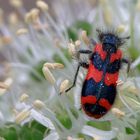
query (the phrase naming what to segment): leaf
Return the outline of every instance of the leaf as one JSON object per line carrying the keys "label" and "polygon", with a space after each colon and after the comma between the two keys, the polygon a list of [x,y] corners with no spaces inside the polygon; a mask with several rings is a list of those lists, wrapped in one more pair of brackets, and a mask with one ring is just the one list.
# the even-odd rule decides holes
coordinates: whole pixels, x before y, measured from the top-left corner
{"label": "leaf", "polygon": [[20,138],[23,140],[33,140],[32,137],[31,132],[31,128],[30,130],[27,126],[23,126],[20,133]]}
{"label": "leaf", "polygon": [[133,140],[140,140],[140,136],[139,136],[137,137],[135,137],[137,138]]}
{"label": "leaf", "polygon": [[60,122],[62,123],[65,128],[70,129],[72,127],[72,123],[69,117],[67,116],[69,115],[63,115],[59,114],[57,117]]}
{"label": "leaf", "polygon": [[0,128],[0,136],[4,138],[6,139],[4,140],[42,140],[45,132],[49,133],[49,131],[45,131],[50,129],[48,129],[37,122],[35,121],[31,122],[33,123],[30,122],[26,124],[23,126],[18,125],[13,123],[9,123],[4,126],[5,127]]}
{"label": "leaf", "polygon": [[71,40],[76,41],[78,38],[77,32],[73,29],[75,28],[70,27],[66,29],[68,30],[67,31],[69,39],[73,39]]}
{"label": "leaf", "polygon": [[3,137],[7,140],[18,140],[17,134],[15,128],[12,127],[8,129],[7,128],[3,129]]}
{"label": "leaf", "polygon": [[128,127],[125,128],[127,134],[135,134],[135,132],[132,128]]}
{"label": "leaf", "polygon": [[140,135],[140,118],[137,119],[136,128],[137,130]]}
{"label": "leaf", "polygon": [[40,132],[38,128],[38,131],[37,129],[33,129],[32,128],[31,133],[32,140],[43,140],[43,133]]}
{"label": "leaf", "polygon": [[139,51],[135,48],[133,47],[129,47],[131,48],[128,48],[128,50],[130,54],[132,59],[135,60],[139,55]]}
{"label": "leaf", "polygon": [[82,29],[87,31],[87,35],[91,35],[92,31],[92,26],[89,22],[82,20],[80,20],[75,23],[75,27],[78,29]]}
{"label": "leaf", "polygon": [[87,35],[91,35],[92,31],[92,25],[88,22],[83,20],[79,20],[77,21],[71,26],[67,28],[67,31],[69,38],[73,40],[74,41],[76,41],[78,38],[78,33],[79,29],[81,29],[87,31]]}
{"label": "leaf", "polygon": [[[53,59],[55,62],[59,63],[64,64],[64,62],[62,58],[57,54],[54,54]],[[62,48],[61,50],[66,58],[67,58],[67,60],[71,61],[72,60],[70,54],[69,54],[67,49]]]}
{"label": "leaf", "polygon": [[31,128],[38,130],[43,133],[46,131],[46,127],[42,125],[35,121],[32,121],[31,126]]}
{"label": "leaf", "polygon": [[95,121],[89,121],[88,120],[87,125],[95,127],[102,130],[111,130],[111,123],[108,121],[97,122]]}
{"label": "leaf", "polygon": [[35,73],[31,71],[30,76],[36,81],[40,82],[42,80],[39,78],[44,78],[44,76],[42,70],[43,64],[47,61],[41,60],[43,61],[40,61],[37,65],[32,68],[36,71],[37,75],[35,75]]}

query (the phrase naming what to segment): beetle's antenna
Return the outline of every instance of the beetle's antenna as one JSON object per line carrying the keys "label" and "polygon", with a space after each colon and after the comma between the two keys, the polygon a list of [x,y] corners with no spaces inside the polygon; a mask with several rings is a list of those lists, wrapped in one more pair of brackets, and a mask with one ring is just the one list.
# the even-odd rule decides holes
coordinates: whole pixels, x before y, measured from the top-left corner
{"label": "beetle's antenna", "polygon": [[128,37],[124,37],[121,39],[130,39],[130,36],[126,36]]}

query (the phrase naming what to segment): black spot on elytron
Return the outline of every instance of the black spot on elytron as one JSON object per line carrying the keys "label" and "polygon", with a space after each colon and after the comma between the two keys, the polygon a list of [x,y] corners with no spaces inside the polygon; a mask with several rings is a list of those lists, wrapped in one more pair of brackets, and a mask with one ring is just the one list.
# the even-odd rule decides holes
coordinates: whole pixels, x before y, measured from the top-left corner
{"label": "black spot on elytron", "polygon": [[101,59],[100,55],[96,52],[95,51],[92,55],[91,59],[92,63],[95,67],[97,69],[100,71],[103,69],[103,65],[104,61]]}
{"label": "black spot on elytron", "polygon": [[117,91],[116,90],[116,86],[113,85],[107,86],[104,84],[103,85],[100,92],[100,100],[102,98],[106,98],[104,99],[108,100],[108,102],[112,105],[114,102],[116,95]]}
{"label": "black spot on elytron", "polygon": [[87,96],[92,95],[96,97],[98,101],[99,100],[102,98],[104,98],[109,101],[110,104],[113,104],[116,96],[117,91],[116,90],[116,86],[112,85],[108,86],[104,84],[106,83],[102,82],[97,83],[93,80],[95,79],[90,78],[92,79],[86,80],[85,81],[83,85],[82,92],[82,96],[85,96],[83,97]]}
{"label": "black spot on elytron", "polygon": [[[113,61],[115,62],[109,63],[109,61],[106,61],[106,62],[101,59],[100,55],[96,52],[95,52],[92,54],[91,61],[95,68],[99,70],[100,71],[104,71],[109,73],[113,73],[112,74],[118,71],[119,71],[119,70],[121,67],[121,63],[120,59]],[[106,67],[103,66],[107,65],[106,66]]]}
{"label": "black spot on elytron", "polygon": [[114,62],[108,64],[106,70],[106,72],[110,73],[114,73],[118,71],[119,71],[119,70],[121,67],[121,63],[120,58],[119,60],[115,60]]}
{"label": "black spot on elytron", "polygon": [[97,104],[91,104],[87,103],[83,105],[85,111],[91,113],[89,114],[98,115],[102,115],[102,116],[106,114],[107,110],[103,107]]}
{"label": "black spot on elytron", "polygon": [[98,83],[95,82],[94,79],[90,78],[92,79],[86,80],[84,81],[82,89],[82,96],[84,96],[93,95],[93,96],[97,95],[97,87]]}

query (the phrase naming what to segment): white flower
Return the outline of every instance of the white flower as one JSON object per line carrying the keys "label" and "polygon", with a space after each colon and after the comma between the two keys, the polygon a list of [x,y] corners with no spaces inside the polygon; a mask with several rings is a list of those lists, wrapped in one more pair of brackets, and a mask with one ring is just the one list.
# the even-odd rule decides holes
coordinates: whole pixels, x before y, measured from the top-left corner
{"label": "white flower", "polygon": [[[138,7],[134,2],[123,0],[114,1],[105,0],[101,0],[93,5],[87,1],[65,1],[59,0],[52,4],[52,8],[55,14],[54,18],[49,14],[50,7],[42,1],[37,1],[37,6],[42,10],[36,9],[31,9],[28,13],[20,2],[20,6],[13,5],[18,11],[25,21],[18,20],[18,16],[12,13],[10,20],[10,25],[6,25],[3,20],[1,23],[0,29],[2,36],[0,40],[3,46],[1,52],[6,56],[9,72],[7,72],[7,77],[12,77],[13,84],[8,84],[8,88],[4,89],[6,94],[2,94],[0,104],[1,108],[0,118],[4,123],[10,121],[14,122],[15,120],[22,125],[33,120],[50,129],[49,133],[44,134],[44,140],[56,139],[64,139],[68,138],[78,139],[78,134],[84,134],[85,137],[88,136],[97,140],[110,140],[117,137],[120,140],[122,140],[127,137],[126,128],[132,128],[135,132],[134,138],[137,136],[137,131],[134,126],[136,125],[137,118],[140,111],[140,95],[138,91],[140,87],[139,83],[140,79],[137,67],[140,63],[139,56],[133,56],[136,60],[132,63],[131,68],[136,72],[127,79],[125,67],[120,73],[120,77],[121,83],[118,87],[118,97],[114,105],[115,111],[121,110],[124,114],[120,117],[117,117],[115,113],[110,112],[95,124],[89,125],[90,122],[94,123],[98,120],[89,119],[80,109],[80,95],[82,83],[84,79],[85,70],[81,70],[79,74],[76,86],[66,94],[65,93],[66,88],[70,85],[68,81],[72,82],[74,78],[76,61],[70,58],[80,59],[76,51],[81,48],[85,48],[90,45],[88,36],[86,31],[81,31],[81,26],[77,28],[73,27],[77,22],[84,21],[92,26],[90,37],[92,38],[91,35],[95,38],[95,27],[102,27],[106,28],[115,27],[119,34],[132,36],[129,43],[128,42],[131,55],[133,55],[133,49],[136,53],[140,48],[139,45],[139,27],[137,23],[139,19]],[[68,27],[75,34],[76,32],[76,40],[71,40],[72,37],[69,34]],[[104,124],[104,122],[111,126],[108,128],[99,129],[98,126]],[[126,46],[123,53],[128,54]],[[1,84],[0,86],[4,88],[5,84]],[[60,97],[59,92],[64,92]],[[10,110],[14,109],[14,113]],[[133,122],[133,118],[135,118],[135,122]],[[15,112],[16,117],[13,116]]]}

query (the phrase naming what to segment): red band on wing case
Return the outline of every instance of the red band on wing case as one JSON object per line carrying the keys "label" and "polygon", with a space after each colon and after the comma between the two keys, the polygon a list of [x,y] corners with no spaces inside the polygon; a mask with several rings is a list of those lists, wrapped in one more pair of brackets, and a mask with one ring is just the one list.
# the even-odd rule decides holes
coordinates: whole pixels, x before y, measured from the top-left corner
{"label": "red band on wing case", "polygon": [[110,63],[114,62],[116,60],[121,59],[122,55],[122,54],[121,50],[117,50],[117,52],[112,54],[110,59]]}
{"label": "red band on wing case", "polygon": [[90,80],[88,79],[92,78],[96,81],[94,82],[100,82],[102,78],[103,74],[103,71],[99,71],[99,70],[95,68],[93,64],[90,64],[88,71],[88,73],[86,77],[86,80]]}
{"label": "red band on wing case", "polygon": [[106,57],[107,54],[104,50],[103,52],[102,45],[101,44],[97,44],[95,47],[94,51],[97,52],[98,52],[98,53],[102,59],[103,61]]}
{"label": "red band on wing case", "polygon": [[112,85],[110,84],[116,85],[117,83],[116,82],[118,79],[118,72],[117,72],[113,74],[107,73],[105,75],[105,81],[104,81],[107,86]]}
{"label": "red band on wing case", "polygon": [[87,103],[91,104],[95,104],[97,99],[96,98],[95,96],[89,95],[90,96],[82,97],[81,98],[81,103],[83,104]]}
{"label": "red band on wing case", "polygon": [[107,109],[108,111],[110,109],[112,105],[108,102],[109,101],[103,98],[99,100],[99,105]]}

